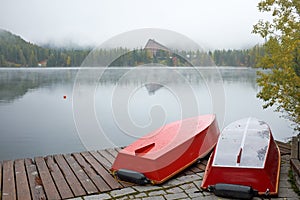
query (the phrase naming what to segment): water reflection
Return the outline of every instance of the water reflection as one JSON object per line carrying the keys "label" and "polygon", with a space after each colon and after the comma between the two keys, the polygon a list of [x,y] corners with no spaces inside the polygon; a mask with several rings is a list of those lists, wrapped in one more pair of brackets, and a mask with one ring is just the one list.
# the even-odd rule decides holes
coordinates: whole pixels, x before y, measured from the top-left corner
{"label": "water reflection", "polygon": [[[241,68],[235,67],[232,68],[228,67],[223,68],[219,67],[218,68],[212,67],[206,67],[186,68],[182,68],[174,68],[177,72],[181,74],[188,82],[195,84],[201,83],[203,82],[203,78],[201,74],[205,74],[206,79],[210,82],[214,82],[218,79],[215,79],[218,73],[220,72],[224,82],[229,83],[250,83],[256,89],[256,69],[251,69],[240,67]],[[172,81],[176,84],[180,84],[180,82],[176,82],[176,80],[172,80],[172,77],[168,77],[168,73],[171,68],[166,69],[156,68],[143,68],[143,70],[140,70],[140,73],[136,75],[133,79],[129,80],[130,84],[138,84],[146,80],[154,78],[158,78],[160,80]],[[117,82],[122,76],[133,68],[111,68],[105,71],[101,77],[100,84],[113,84]]]}
{"label": "water reflection", "polygon": [[149,95],[155,95],[155,92],[161,88],[163,87],[163,85],[155,83],[147,83],[149,84],[145,84],[145,88],[147,89]]}
{"label": "water reflection", "polygon": [[[78,70],[78,68],[61,69],[60,68],[46,69],[33,69],[0,69],[0,102],[10,103],[15,100],[23,97],[27,92],[40,89],[39,88],[55,87],[65,85],[73,86],[74,81]],[[249,84],[253,89],[257,89],[255,70],[251,69],[250,70],[243,68],[219,68],[224,82],[233,84],[238,83]],[[138,85],[149,79],[155,79],[158,81],[173,82],[176,84],[181,84],[168,75],[168,70],[164,70],[156,68],[141,70],[147,73],[141,73],[133,77],[123,84],[129,85],[130,84],[134,84]],[[122,76],[133,68],[114,68],[106,69],[99,81],[99,85],[105,85],[116,84]],[[193,84],[198,84],[203,82],[203,78],[196,73],[194,68],[177,68],[176,70],[188,81]],[[216,77],[215,71],[208,68],[197,68],[201,74],[205,74],[207,81],[212,82],[217,81],[213,78]],[[164,85],[155,84],[155,83],[145,85],[150,95]],[[93,84],[87,76],[85,82],[87,84]],[[93,71],[98,69],[90,69]]]}
{"label": "water reflection", "polygon": [[72,85],[78,69],[58,69],[60,68],[52,69],[33,69],[35,68],[27,69],[12,69],[2,68],[0,71],[0,102],[7,103],[11,103],[15,100],[22,98],[26,93],[43,88],[49,87],[53,87],[61,85]]}

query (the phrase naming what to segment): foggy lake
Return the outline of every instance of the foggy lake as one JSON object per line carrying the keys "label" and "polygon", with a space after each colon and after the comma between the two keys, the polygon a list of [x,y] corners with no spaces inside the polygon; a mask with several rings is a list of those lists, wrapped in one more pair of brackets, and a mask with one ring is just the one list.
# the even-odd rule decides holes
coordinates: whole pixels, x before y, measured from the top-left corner
{"label": "foggy lake", "polygon": [[237,119],[253,116],[268,123],[276,140],[287,141],[294,133],[289,121],[280,117],[280,113],[273,112],[274,108],[262,109],[263,102],[256,97],[259,89],[256,83],[256,69],[252,69],[240,67],[141,67],[134,68],[126,67],[101,69],[95,68],[25,68],[21,69],[5,68],[0,69],[0,160],[12,159],[82,151],[86,150],[101,149],[118,146],[125,146],[149,132],[167,123],[189,117],[212,113],[216,114],[220,130]]}

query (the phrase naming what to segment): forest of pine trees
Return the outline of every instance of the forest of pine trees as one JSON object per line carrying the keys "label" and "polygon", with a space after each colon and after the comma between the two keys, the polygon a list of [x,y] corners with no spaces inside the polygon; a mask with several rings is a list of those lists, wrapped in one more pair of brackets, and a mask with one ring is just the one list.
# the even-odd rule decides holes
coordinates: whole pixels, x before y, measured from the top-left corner
{"label": "forest of pine trees", "polygon": [[[36,67],[40,66],[47,67],[67,67],[74,66],[72,67],[80,66],[88,54],[90,53],[91,49],[66,49],[46,48],[35,45],[25,41],[21,37],[14,35],[8,31],[0,30],[0,67]],[[252,48],[243,50],[216,50],[203,53],[198,51],[192,52],[181,51],[179,52],[175,50],[176,53],[182,56],[188,61],[200,66],[211,65],[207,58],[218,66],[239,66],[254,67],[255,64],[258,57],[262,56],[264,52],[262,46],[257,45]],[[135,66],[149,63],[149,61],[171,66],[187,66],[180,57],[174,65],[174,59],[170,60],[171,56],[166,56],[166,60],[162,60],[163,56],[152,57],[150,61],[145,52],[141,50],[134,50],[128,53],[119,58],[120,60],[116,60],[110,65],[123,66],[125,65],[130,66]],[[103,49],[97,50],[96,54],[99,58],[104,59],[118,58],[121,52],[128,52],[127,49],[118,48],[116,49],[105,50]]]}
{"label": "forest of pine trees", "polygon": [[78,50],[56,49],[44,48],[31,43],[27,42],[20,37],[12,34],[8,31],[0,30],[0,67],[35,67],[39,66],[60,67],[76,66],[80,66],[85,57],[87,56],[90,50]]}

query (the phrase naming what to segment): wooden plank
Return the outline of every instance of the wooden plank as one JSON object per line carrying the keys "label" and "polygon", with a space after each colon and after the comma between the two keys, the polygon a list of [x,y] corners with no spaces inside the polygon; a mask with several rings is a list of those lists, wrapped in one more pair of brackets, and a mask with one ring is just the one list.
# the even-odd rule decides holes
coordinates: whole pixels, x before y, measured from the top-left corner
{"label": "wooden plank", "polygon": [[203,159],[199,162],[206,166],[208,162],[208,160],[207,159]]}
{"label": "wooden plank", "polygon": [[17,159],[19,160],[15,160],[15,176],[16,180],[17,198],[20,200],[29,200],[33,199],[31,197],[30,190],[25,167],[24,159]]}
{"label": "wooden plank", "polygon": [[[97,161],[102,164],[102,166],[106,168],[109,172],[112,165],[112,163],[111,163],[104,157],[98,152],[93,151],[91,152],[90,152]],[[134,184],[127,182],[118,182],[124,187],[128,187],[134,185]]]}
{"label": "wooden plank", "polygon": [[81,167],[76,161],[73,156],[72,156],[69,154],[64,155],[64,156],[69,165],[80,182],[85,190],[87,194],[93,194],[98,192],[98,190],[97,188],[92,181]]}
{"label": "wooden plank", "polygon": [[282,155],[290,155],[291,154],[291,150],[284,149],[280,149],[281,156]]}
{"label": "wooden plank", "polygon": [[206,168],[206,164],[204,164],[201,162],[202,163],[198,163],[197,166],[197,168],[201,171],[199,172],[204,172]]}
{"label": "wooden plank", "polygon": [[191,170],[190,166],[188,169],[183,171],[183,172],[180,173],[183,175],[191,175],[195,173]]}
{"label": "wooden plank", "polygon": [[90,164],[93,168],[105,181],[110,187],[112,189],[122,188],[122,187],[113,177],[110,173],[110,172],[105,169],[91,154],[87,152],[83,152],[82,155]]}
{"label": "wooden plank", "polygon": [[73,153],[75,154],[72,154],[80,165],[84,170],[86,173],[95,184],[99,191],[101,192],[105,191],[109,191],[110,189],[110,187],[108,185],[101,176],[101,175],[98,174],[92,169],[90,164],[86,162],[82,155],[78,153]]}
{"label": "wooden plank", "polygon": [[113,149],[115,149],[118,153],[119,152],[123,149],[125,148],[117,147]]}
{"label": "wooden plank", "polygon": [[32,159],[25,159],[25,166],[28,178],[29,185],[32,197],[34,200],[46,199],[46,197],[42,184],[42,182],[37,171],[36,165],[33,163]]}
{"label": "wooden plank", "polygon": [[298,159],[298,139],[297,137],[293,137],[292,139],[291,150],[291,159]]}
{"label": "wooden plank", "polygon": [[288,148],[286,149],[291,149],[291,144],[289,143],[287,143],[275,140],[277,141],[275,141],[279,147]]}
{"label": "wooden plank", "polygon": [[75,196],[81,196],[86,195],[86,193],[84,189],[81,185],[79,181],[66,161],[62,155],[55,155],[54,158],[57,163],[63,174],[63,175],[68,183]]}
{"label": "wooden plank", "polygon": [[194,173],[198,173],[203,171],[200,169],[199,168],[197,165],[198,164],[194,165],[193,165],[190,170]]}
{"label": "wooden plank", "polygon": [[114,160],[117,156],[118,152],[116,149],[112,148],[108,149],[107,150],[114,158]]}
{"label": "wooden plank", "polygon": [[291,149],[291,145],[289,144],[280,144],[277,146],[281,149],[288,150],[290,151]]}
{"label": "wooden plank", "polygon": [[10,160],[11,161],[4,161],[3,164],[3,182],[2,199],[5,200],[15,200],[16,198],[15,182],[14,173],[14,161]]}
{"label": "wooden plank", "polygon": [[110,164],[112,165],[115,159],[110,153],[105,150],[101,150],[97,152],[100,154],[109,161]]}
{"label": "wooden plank", "polygon": [[61,199],[61,198],[53,180],[50,173],[45,161],[43,157],[36,157],[35,160],[37,168],[41,178],[42,183],[44,187],[45,192],[48,199]]}
{"label": "wooden plank", "polygon": [[98,152],[92,151],[90,152],[97,161],[103,165],[101,166],[104,166],[109,172],[111,167],[112,166],[110,162],[100,154]]}
{"label": "wooden plank", "polygon": [[294,175],[300,176],[300,161],[297,159],[291,159],[290,162],[292,168],[294,173],[296,174]]}
{"label": "wooden plank", "polygon": [[278,147],[281,149],[279,150],[291,151],[291,145],[290,144],[286,144],[282,143],[283,144],[279,144]]}
{"label": "wooden plank", "polygon": [[62,199],[66,199],[69,198],[74,197],[74,196],[70,188],[60,170],[58,166],[54,161],[53,156],[47,156],[46,162],[48,166],[50,172],[53,178],[55,184],[57,188]]}
{"label": "wooden plank", "polygon": [[281,155],[284,155],[291,154],[291,144],[282,142],[280,141],[276,141],[277,144],[280,150]]}

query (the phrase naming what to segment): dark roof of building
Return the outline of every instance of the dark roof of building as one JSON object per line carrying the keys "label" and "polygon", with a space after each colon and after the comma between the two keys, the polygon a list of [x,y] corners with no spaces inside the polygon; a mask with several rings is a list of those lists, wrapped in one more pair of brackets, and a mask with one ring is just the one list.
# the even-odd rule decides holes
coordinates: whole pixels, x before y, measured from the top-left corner
{"label": "dark roof of building", "polygon": [[170,53],[171,50],[163,45],[157,42],[153,39],[149,39],[144,48],[145,49],[153,49],[158,50],[161,49],[159,50],[169,51]]}

